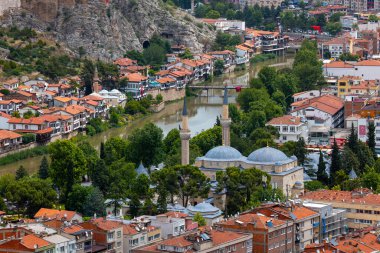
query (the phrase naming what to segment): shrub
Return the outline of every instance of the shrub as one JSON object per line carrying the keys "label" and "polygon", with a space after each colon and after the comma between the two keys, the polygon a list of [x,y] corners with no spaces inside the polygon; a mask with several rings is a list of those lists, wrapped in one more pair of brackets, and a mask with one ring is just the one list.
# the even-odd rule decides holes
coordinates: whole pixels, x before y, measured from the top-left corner
{"label": "shrub", "polygon": [[24,134],[22,137],[22,140],[23,144],[27,144],[33,142],[37,141],[36,140],[36,138],[35,134],[29,133],[28,134]]}

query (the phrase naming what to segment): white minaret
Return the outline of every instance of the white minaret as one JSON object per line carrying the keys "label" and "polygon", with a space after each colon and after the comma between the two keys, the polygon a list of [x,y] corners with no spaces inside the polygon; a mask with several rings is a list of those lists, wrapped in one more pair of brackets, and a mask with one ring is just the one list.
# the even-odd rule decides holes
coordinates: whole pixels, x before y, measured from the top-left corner
{"label": "white minaret", "polygon": [[186,97],[184,97],[184,102],[182,114],[182,125],[180,130],[181,148],[181,165],[188,165],[190,162],[189,157],[190,153],[189,146],[189,142],[191,134],[189,127],[188,119],[187,106]]}
{"label": "white minaret", "polygon": [[227,87],[225,87],[224,92],[223,106],[222,113],[221,123],[222,129],[222,145],[226,146],[230,146],[230,130],[231,120],[229,117],[228,98]]}

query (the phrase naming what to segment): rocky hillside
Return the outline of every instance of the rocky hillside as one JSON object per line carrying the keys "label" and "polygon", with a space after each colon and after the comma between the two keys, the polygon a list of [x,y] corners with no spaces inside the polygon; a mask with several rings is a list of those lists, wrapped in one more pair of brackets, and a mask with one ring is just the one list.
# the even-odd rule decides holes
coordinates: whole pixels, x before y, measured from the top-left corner
{"label": "rocky hillside", "polygon": [[160,0],[21,0],[21,7],[11,9],[5,12],[0,21],[2,25],[11,26],[30,27],[42,32],[67,46],[72,52],[77,53],[84,50],[90,57],[110,60],[121,56],[128,50],[136,49],[140,50],[144,44],[148,44],[153,34],[157,33],[168,39],[174,44],[183,44],[197,52],[201,52],[211,45],[215,35],[215,31],[207,25],[198,22],[191,16],[171,6],[167,5]]}

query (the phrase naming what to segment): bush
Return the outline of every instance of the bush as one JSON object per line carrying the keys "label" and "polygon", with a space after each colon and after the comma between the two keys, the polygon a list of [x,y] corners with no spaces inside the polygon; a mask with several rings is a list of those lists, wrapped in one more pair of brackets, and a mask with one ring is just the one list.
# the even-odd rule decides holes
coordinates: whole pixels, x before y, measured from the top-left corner
{"label": "bush", "polygon": [[261,55],[257,55],[251,59],[250,60],[251,64],[252,63],[262,62],[270,59],[275,59],[276,57],[276,55],[274,54],[259,54]]}
{"label": "bush", "polygon": [[146,113],[146,109],[141,105],[141,103],[135,100],[132,100],[128,101],[125,107],[125,113],[127,114],[134,115],[138,113]]}
{"label": "bush", "polygon": [[44,146],[40,146],[30,149],[22,151],[12,154],[8,155],[4,157],[0,158],[0,166],[1,166],[13,163],[17,161],[23,160],[29,158],[43,155],[48,154],[48,146],[46,145]]}
{"label": "bush", "polygon": [[27,144],[33,142],[37,141],[36,140],[36,138],[35,134],[30,133],[22,135],[22,142],[23,144]]}
{"label": "bush", "polygon": [[96,131],[94,127],[90,125],[87,125],[86,127],[86,131],[87,135],[92,136],[96,134]]}

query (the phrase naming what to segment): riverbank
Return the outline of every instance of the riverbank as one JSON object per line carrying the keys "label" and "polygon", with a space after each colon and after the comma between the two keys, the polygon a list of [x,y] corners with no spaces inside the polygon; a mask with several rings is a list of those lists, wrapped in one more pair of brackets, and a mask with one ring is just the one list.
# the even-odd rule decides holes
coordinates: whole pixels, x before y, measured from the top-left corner
{"label": "riverbank", "polygon": [[[152,113],[135,119],[127,125],[121,127],[109,129],[103,132],[87,138],[90,144],[99,150],[100,144],[113,137],[119,137],[126,138],[130,132],[137,128],[141,128],[146,123],[151,122],[160,127],[165,135],[173,128],[178,128],[181,121],[181,114],[183,103],[181,99],[164,104],[165,108],[161,111],[157,113]],[[221,105],[223,101],[222,96],[223,90],[210,90],[207,97],[202,92],[200,97],[188,97],[188,103],[189,123],[191,126],[192,136],[213,126],[217,118],[221,113]],[[234,72],[215,77],[207,83],[211,85],[217,85],[234,84],[244,86],[248,86],[250,78],[255,77],[261,68],[265,66],[274,66],[279,69],[292,66],[293,60],[293,56],[281,56],[264,62],[254,63],[245,71]],[[37,171],[43,156],[37,156],[17,161],[6,165],[0,166],[0,175],[8,173],[14,173],[22,164],[31,174]],[[236,94],[235,90],[229,90],[229,96],[231,97],[230,101],[234,103]]]}

